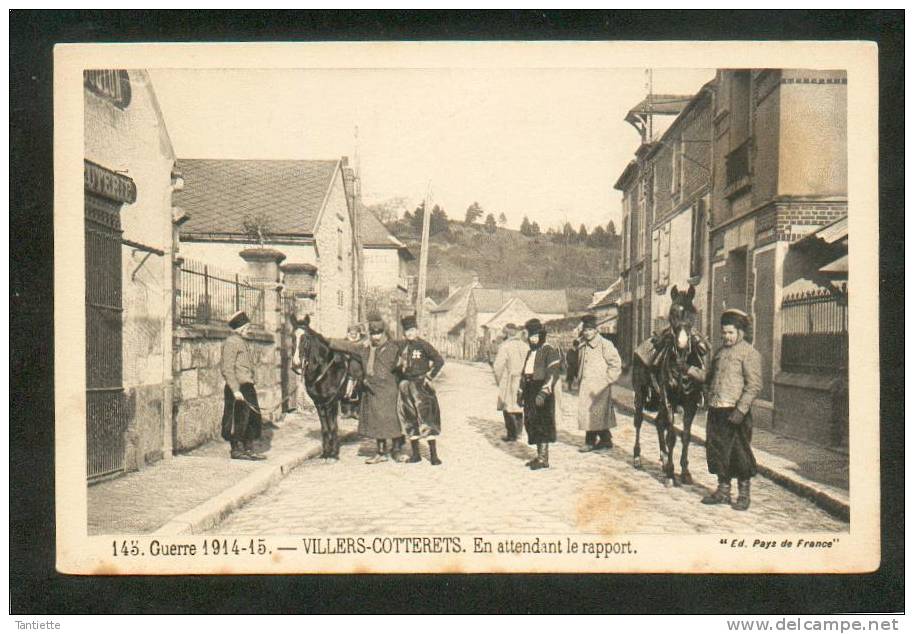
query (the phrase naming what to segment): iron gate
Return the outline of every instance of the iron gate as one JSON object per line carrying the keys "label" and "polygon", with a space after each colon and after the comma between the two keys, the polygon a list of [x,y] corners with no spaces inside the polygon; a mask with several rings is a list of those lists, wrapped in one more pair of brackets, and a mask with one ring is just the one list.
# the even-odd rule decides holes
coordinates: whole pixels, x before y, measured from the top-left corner
{"label": "iron gate", "polygon": [[85,241],[86,286],[85,290],[86,318],[87,476],[89,480],[125,470],[125,435],[127,420],[122,374],[122,316],[120,203],[87,193],[85,197]]}

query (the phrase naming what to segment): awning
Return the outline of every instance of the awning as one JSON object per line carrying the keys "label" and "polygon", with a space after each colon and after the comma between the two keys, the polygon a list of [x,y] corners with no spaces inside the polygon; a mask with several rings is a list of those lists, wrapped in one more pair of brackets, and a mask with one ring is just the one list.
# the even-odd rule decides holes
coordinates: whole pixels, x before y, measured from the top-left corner
{"label": "awning", "polygon": [[844,255],[824,266],[819,269],[819,272],[832,277],[838,277],[842,276],[846,277],[848,274],[848,255]]}

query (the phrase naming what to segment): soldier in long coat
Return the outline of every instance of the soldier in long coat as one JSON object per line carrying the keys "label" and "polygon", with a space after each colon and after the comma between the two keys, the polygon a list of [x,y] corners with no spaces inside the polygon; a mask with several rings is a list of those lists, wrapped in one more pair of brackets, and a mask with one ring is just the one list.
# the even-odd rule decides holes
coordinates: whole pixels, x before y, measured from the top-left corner
{"label": "soldier in long coat", "polygon": [[549,444],[556,441],[556,412],[555,387],[560,378],[561,368],[561,356],[557,349],[546,343],[546,330],[540,320],[534,318],[525,323],[529,348],[524,363],[521,384],[521,400],[524,410],[524,425],[527,433],[528,443],[537,447],[537,457],[527,463],[531,470],[549,468]]}
{"label": "soldier in long coat", "polygon": [[728,309],[721,315],[721,337],[723,345],[715,352],[708,372],[692,366],[687,370],[691,377],[707,383],[708,405],[706,454],[709,472],[717,476],[718,486],[714,492],[701,500],[706,504],[731,503],[731,481],[735,476],[738,483],[738,498],[732,505],[734,509],[742,511],[749,509],[751,478],[757,474],[757,464],[751,447],[752,431],[751,407],[762,388],[761,356],[745,338],[750,326],[748,314],[736,309]]}
{"label": "soldier in long coat", "polygon": [[518,403],[517,398],[520,388],[521,377],[528,350],[527,344],[522,340],[516,324],[510,323],[503,328],[507,339],[499,346],[493,367],[498,388],[497,410],[502,411],[506,428],[506,435],[501,440],[508,442],[516,441],[518,434],[523,426],[523,407]]}
{"label": "soldier in long coat", "polygon": [[222,438],[231,443],[231,459],[256,460],[264,460],[265,456],[254,451],[252,442],[261,436],[262,422],[254,379],[254,365],[253,358],[244,338],[251,326],[249,318],[244,311],[238,311],[228,320],[228,325],[233,331],[225,340],[222,346],[221,372],[225,381],[224,394],[224,408],[221,428]]}
{"label": "soldier in long coat", "polygon": [[577,379],[579,386],[578,411],[578,425],[580,430],[585,431],[585,445],[579,450],[583,452],[612,448],[611,430],[616,424],[612,401],[611,387],[621,373],[622,366],[621,359],[614,345],[608,340],[599,335],[595,315],[586,315],[582,318],[581,331],[581,340],[578,348],[579,356]]}
{"label": "soldier in long coat", "polygon": [[399,345],[388,337],[385,324],[380,318],[374,318],[369,321],[369,339],[362,354],[365,367],[364,387],[366,388],[362,398],[358,432],[362,435],[377,440],[377,454],[365,462],[372,464],[388,461],[389,443],[393,444],[394,440],[401,438],[403,434],[397,414],[398,386],[397,374]]}

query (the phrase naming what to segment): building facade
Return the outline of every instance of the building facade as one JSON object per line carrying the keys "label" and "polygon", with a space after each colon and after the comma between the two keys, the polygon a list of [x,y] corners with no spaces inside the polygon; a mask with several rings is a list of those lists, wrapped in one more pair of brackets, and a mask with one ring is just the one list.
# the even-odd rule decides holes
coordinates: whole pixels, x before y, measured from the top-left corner
{"label": "building facade", "polygon": [[142,70],[91,70],[84,72],[84,154],[86,259],[87,475],[89,481],[143,466],[172,455],[172,315],[174,239],[172,205],[174,153],[149,76]]}
{"label": "building facade", "polygon": [[764,384],[758,403],[757,420],[770,425],[775,398],[775,379],[781,364],[781,309],[784,288],[808,274],[807,268],[790,256],[790,244],[847,215],[847,79],[844,71],[774,69],[718,70],[713,136],[713,174],[710,240],[711,276],[710,318],[716,324],[723,310],[736,307],[752,315],[754,345],[762,355]]}
{"label": "building facade", "polygon": [[644,292],[652,297],[649,304],[651,331],[658,332],[667,327],[667,317],[671,303],[670,290],[674,286],[683,291],[693,284],[696,290],[693,303],[698,312],[696,325],[701,333],[709,334],[707,315],[708,282],[707,267],[707,245],[710,199],[714,81],[708,83],[687,104],[646,156],[646,185],[650,190],[651,209],[650,288]]}

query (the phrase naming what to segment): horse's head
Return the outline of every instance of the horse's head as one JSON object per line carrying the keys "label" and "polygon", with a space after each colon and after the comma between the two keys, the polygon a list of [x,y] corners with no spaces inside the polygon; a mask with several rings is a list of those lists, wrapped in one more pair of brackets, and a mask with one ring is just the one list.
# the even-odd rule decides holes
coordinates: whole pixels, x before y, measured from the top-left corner
{"label": "horse's head", "polygon": [[691,332],[696,320],[697,312],[692,302],[695,295],[695,288],[691,283],[687,292],[680,292],[677,287],[673,286],[670,293],[672,302],[668,315],[668,321],[677,351],[681,353],[688,350],[691,342]]}

